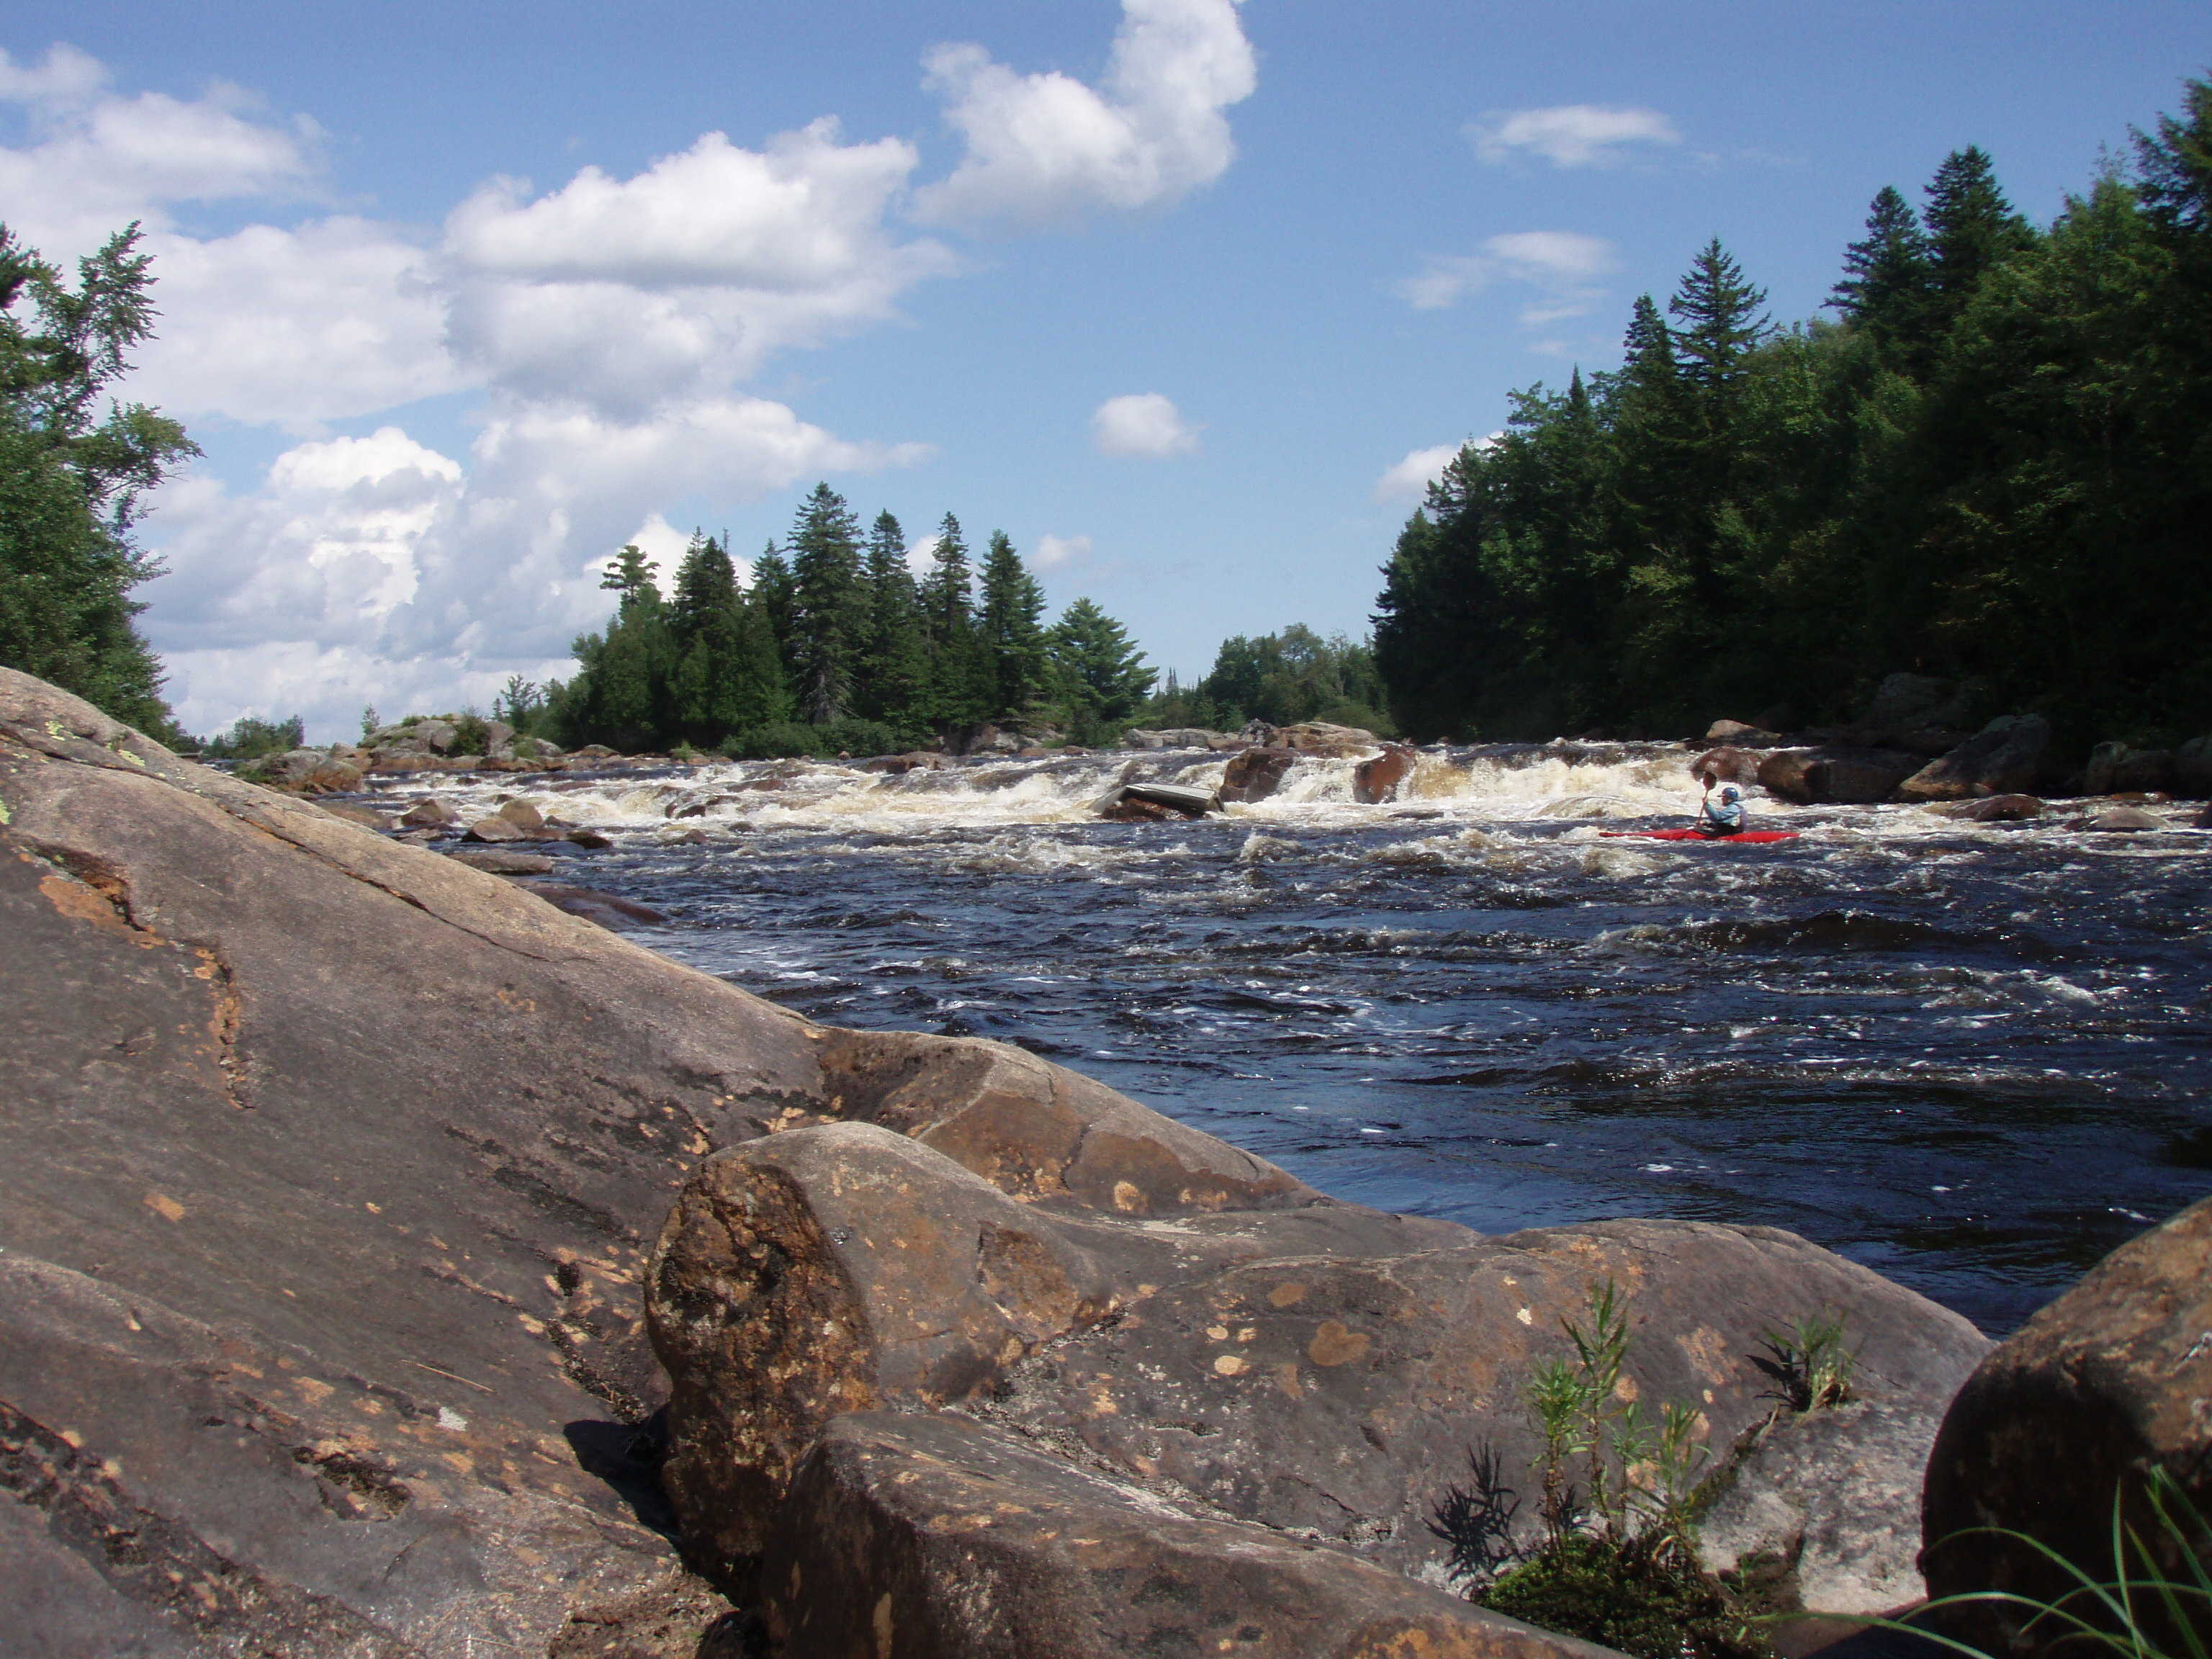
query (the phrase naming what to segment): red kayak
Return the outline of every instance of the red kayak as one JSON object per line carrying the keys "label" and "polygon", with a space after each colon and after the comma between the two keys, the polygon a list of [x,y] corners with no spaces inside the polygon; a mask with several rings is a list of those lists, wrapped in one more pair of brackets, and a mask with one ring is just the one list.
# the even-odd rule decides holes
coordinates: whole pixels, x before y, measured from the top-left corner
{"label": "red kayak", "polygon": [[1674,842],[1723,842],[1732,843],[1772,843],[1798,838],[1799,832],[1775,830],[1751,830],[1723,836],[1708,836],[1693,829],[1679,828],[1642,831],[1601,831],[1602,836],[1615,838],[1641,838]]}

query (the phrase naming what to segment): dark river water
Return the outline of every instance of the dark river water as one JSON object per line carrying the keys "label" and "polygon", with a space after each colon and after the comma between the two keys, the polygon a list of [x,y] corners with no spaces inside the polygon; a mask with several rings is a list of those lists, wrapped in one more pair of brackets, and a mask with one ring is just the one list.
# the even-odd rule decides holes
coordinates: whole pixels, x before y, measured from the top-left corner
{"label": "dark river water", "polygon": [[[1553,746],[1426,754],[1404,802],[1352,805],[1348,763],[1301,762],[1283,798],[1190,824],[1099,824],[1085,808],[1129,757],[964,766],[901,779],[787,762],[524,792],[566,818],[615,830],[616,848],[568,863],[564,878],[647,902],[672,919],[641,942],[826,1023],[989,1036],[1018,1043],[1285,1165],[1323,1190],[1385,1208],[1449,1217],[1486,1231],[1630,1214],[1761,1224],[1796,1231],[1946,1303],[1994,1334],[2009,1331],[2112,1248],[2212,1188],[2212,834],[2091,835],[2039,824],[1958,825],[1914,808],[1795,809],[1754,799],[1758,823],[1803,830],[1800,841],[1761,848],[1607,840],[1600,830],[1681,822],[1696,800],[1680,748]],[[1142,776],[1211,783],[1220,761],[1189,753],[1143,757]]]}

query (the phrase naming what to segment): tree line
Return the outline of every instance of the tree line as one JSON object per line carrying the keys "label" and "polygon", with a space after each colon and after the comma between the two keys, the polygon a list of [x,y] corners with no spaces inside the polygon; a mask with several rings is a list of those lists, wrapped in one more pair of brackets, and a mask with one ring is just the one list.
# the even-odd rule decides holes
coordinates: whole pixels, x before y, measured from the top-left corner
{"label": "tree line", "polygon": [[785,544],[769,543],[742,586],[729,551],[717,538],[696,534],[664,595],[652,562],[635,545],[623,548],[602,581],[619,596],[608,627],[575,641],[576,675],[543,689],[510,684],[498,712],[521,728],[569,743],[600,742],[623,750],[715,749],[733,756],[870,753],[945,740],[987,722],[1050,724],[1081,742],[1110,741],[1149,696],[1154,676],[1121,625],[1089,599],[1077,599],[1048,627],[1042,590],[1004,532],[991,534],[980,562],[972,559],[959,520],[948,512],[933,538],[927,571],[915,578],[899,520],[884,511],[865,532],[846,499],[821,483],[800,507]]}
{"label": "tree line", "polygon": [[1463,448],[1396,540],[1376,615],[1376,658],[1391,713],[1415,737],[1528,737],[1603,728],[1675,732],[1721,714],[1804,724],[1846,717],[1884,673],[1907,669],[1979,683],[1992,709],[2043,711],[2070,740],[2172,740],[2212,727],[2212,85],[2190,82],[2182,115],[2162,117],[2041,229],[2013,210],[1978,147],[1948,155],[1915,206],[1894,187],[1878,194],[1828,302],[1836,318],[1777,329],[1759,289],[1716,239],[1698,253],[1663,312],[1649,295],[1635,301],[1620,369],[1516,393],[1504,434]]}

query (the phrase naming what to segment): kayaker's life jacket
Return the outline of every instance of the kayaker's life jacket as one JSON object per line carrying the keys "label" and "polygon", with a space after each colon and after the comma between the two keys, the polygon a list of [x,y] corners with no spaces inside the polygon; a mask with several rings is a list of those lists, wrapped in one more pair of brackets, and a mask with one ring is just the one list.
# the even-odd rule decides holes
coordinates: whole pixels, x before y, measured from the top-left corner
{"label": "kayaker's life jacket", "polygon": [[1715,836],[1735,835],[1746,828],[1747,816],[1740,790],[1734,785],[1724,786],[1716,795],[1707,796],[1701,806],[1698,828],[1704,833]]}

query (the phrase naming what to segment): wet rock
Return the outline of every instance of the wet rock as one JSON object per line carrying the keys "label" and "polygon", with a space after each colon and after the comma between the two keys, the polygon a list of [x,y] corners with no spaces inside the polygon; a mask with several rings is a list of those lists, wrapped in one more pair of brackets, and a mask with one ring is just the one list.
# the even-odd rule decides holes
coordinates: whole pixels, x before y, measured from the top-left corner
{"label": "wet rock", "polygon": [[2082,791],[2090,796],[2166,790],[2173,781],[2175,756],[2172,751],[2136,750],[2123,743],[2109,742],[2095,745],[2085,769]]}
{"label": "wet rock", "polygon": [[577,828],[566,830],[563,838],[570,843],[586,850],[604,850],[614,845],[612,838],[601,831],[588,828]]}
{"label": "wet rock", "polygon": [[[2117,1250],[1985,1358],[1960,1391],[1946,1418],[1926,1473],[1924,1565],[1933,1595],[1995,1589],[2053,1601],[2074,1586],[2056,1565],[2026,1543],[1973,1530],[1996,1527],[2027,1534],[2100,1582],[2111,1579],[2114,1494],[2127,1481],[2128,1517],[2148,1540],[2161,1536],[2141,1497],[2142,1473],[2154,1465],[2171,1474],[2201,1512],[2212,1513],[2212,1200],[2203,1200]],[[1983,1604],[1954,1610],[1944,1628],[1992,1653],[2050,1651],[2056,1631],[2023,1636],[2017,1610]],[[2182,1564],[2161,1546],[2160,1558],[2170,1572]]]}
{"label": "wet rock", "polygon": [[486,875],[179,758],[63,692],[0,670],[0,1594],[9,1652],[384,1656],[544,1653],[575,1613],[665,1578],[674,1552],[574,1447],[650,1417],[665,1386],[641,1331],[638,1279],[647,1244],[696,1159],[757,1129],[758,1103],[823,1099],[817,1043],[798,1018],[635,947]]}
{"label": "wet rock", "polygon": [[2034,787],[2050,737],[2049,723],[2040,715],[2003,716],[1991,721],[1965,744],[1913,774],[1899,786],[1899,793],[1910,800],[1949,799],[2028,792]]}
{"label": "wet rock", "polygon": [[1273,796],[1298,757],[1297,751],[1284,746],[1248,747],[1232,755],[1225,765],[1220,796],[1224,802],[1254,803]]}
{"label": "wet rock", "polygon": [[539,809],[526,799],[517,798],[505,802],[500,806],[496,816],[533,836],[545,828],[545,821]]}
{"label": "wet rock", "polygon": [[789,1653],[837,1656],[896,1654],[903,1659],[1107,1659],[1107,1655],[1235,1653],[1265,1659],[1597,1659],[1607,1651],[1480,1611],[1458,1598],[1300,1540],[1184,1512],[1140,1487],[1070,1466],[990,1427],[955,1418],[866,1413],[841,1418],[805,1464],[763,1565],[771,1630]]}
{"label": "wet rock", "polygon": [[1874,804],[1890,799],[1920,766],[1919,757],[1888,750],[1831,745],[1816,748],[1778,750],[1767,754],[1757,763],[1757,781],[1774,794],[1801,804]]}
{"label": "wet rock", "polygon": [[1756,1582],[1779,1572],[1793,1582],[1795,1606],[1778,1610],[1846,1615],[1894,1613],[1926,1594],[1917,1563],[1920,1547],[1919,1499],[1923,1472],[1948,1401],[1925,1392],[1911,1401],[1853,1402],[1804,1413],[1784,1413],[1762,1432],[1698,1527],[1699,1553],[1710,1571]]}
{"label": "wet rock", "polygon": [[[615,895],[574,885],[532,881],[524,884],[529,890],[562,911],[618,932],[629,927],[666,925],[671,919],[653,908]],[[534,855],[493,854],[503,858],[531,857]],[[553,860],[542,860],[547,871],[553,867]]]}
{"label": "wet rock", "polygon": [[241,766],[240,775],[274,788],[310,794],[351,793],[361,788],[362,769],[325,750],[302,748]]}
{"label": "wet rock", "polygon": [[1714,721],[1703,739],[1706,744],[1728,748],[1768,748],[1779,746],[1786,741],[1780,733],[1729,719],[1723,719]]}
{"label": "wet rock", "polygon": [[409,828],[436,830],[449,827],[459,822],[459,813],[448,803],[434,796],[417,802],[400,817],[399,822]]}
{"label": "wet rock", "polygon": [[1366,755],[1380,746],[1380,741],[1372,732],[1324,722],[1305,721],[1281,727],[1275,735],[1277,744],[1308,755],[1324,757],[1352,757]]}
{"label": "wet rock", "polygon": [[914,770],[938,770],[946,765],[947,757],[936,751],[919,750],[896,755],[878,757],[865,762],[860,769],[870,772],[900,775]]}
{"label": "wet rock", "polygon": [[465,836],[468,841],[484,843],[506,843],[538,839],[538,832],[524,827],[512,818],[500,814],[494,814],[476,821],[469,825]]}
{"label": "wet rock", "polygon": [[555,860],[546,854],[498,848],[474,849],[456,849],[445,856],[465,867],[492,874],[509,876],[531,876],[550,873],[555,867]]}
{"label": "wet rock", "polygon": [[1128,747],[1146,750],[1208,749],[1226,747],[1238,743],[1239,739],[1230,734],[1198,728],[1173,728],[1152,730],[1132,728],[1123,733],[1123,744]]}
{"label": "wet rock", "polygon": [[1395,800],[1401,787],[1413,775],[1418,762],[1418,750],[1407,745],[1385,744],[1382,755],[1361,763],[1355,769],[1353,786],[1354,799],[1358,803],[1373,805]]}
{"label": "wet rock", "polygon": [[2191,798],[2212,797],[2212,735],[2192,738],[2174,750],[2172,788],[2177,793]]}
{"label": "wet rock", "polygon": [[2022,794],[2002,794],[1978,799],[1928,803],[1924,810],[1940,816],[1962,821],[1973,822],[2021,821],[2040,817],[2045,810],[2045,803],[2035,796]]}
{"label": "wet rock", "polygon": [[[1860,1376],[1868,1399],[1933,1417],[1989,1346],[1963,1319],[1792,1236],[1765,1229],[1639,1220],[1536,1231],[1401,1257],[1255,1263],[1138,1299],[1108,1326],[1074,1333],[1012,1366],[994,1395],[994,1417],[1035,1437],[1076,1446],[1103,1466],[1164,1491],[1186,1492],[1226,1516],[1275,1528],[1307,1530],[1413,1576],[1442,1575],[1443,1546],[1427,1524],[1449,1486],[1464,1481],[1470,1448],[1493,1453],[1511,1478],[1523,1477],[1540,1455],[1526,1407],[1531,1368],[1564,1350],[1561,1319],[1579,1314],[1590,1286],[1609,1276],[1630,1298],[1629,1386],[1651,1413],[1670,1400],[1700,1413],[1716,1459],[1768,1418],[1774,1379],[1762,1358],[1765,1332],[1825,1310],[1840,1314],[1860,1352]],[[1853,1491],[1849,1526],[1909,1531],[1913,1515]],[[1536,1525],[1529,1504],[1514,1522],[1524,1545]]]}
{"label": "wet rock", "polygon": [[1747,786],[1757,783],[1760,758],[1734,746],[1723,746],[1703,752],[1690,763],[1690,772],[1700,782],[1713,786],[1728,781]]}
{"label": "wet rock", "polygon": [[2117,805],[2099,811],[2073,823],[2069,827],[2093,832],[2107,833],[2134,833],[2164,830],[2172,827],[2163,817],[2135,806]]}
{"label": "wet rock", "polygon": [[1222,810],[1221,796],[1212,791],[1178,785],[1139,781],[1121,784],[1098,805],[1099,817],[1113,821],[1193,819]]}

